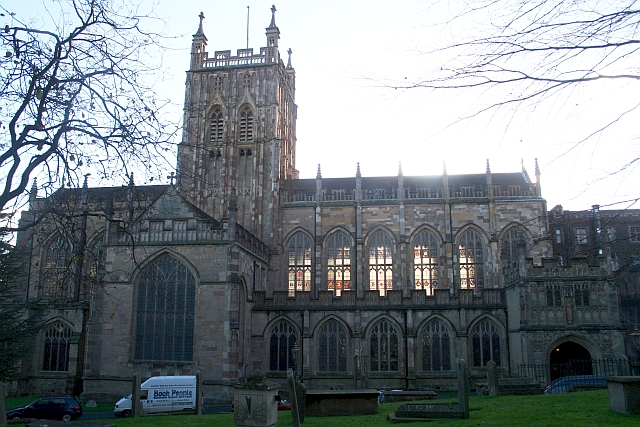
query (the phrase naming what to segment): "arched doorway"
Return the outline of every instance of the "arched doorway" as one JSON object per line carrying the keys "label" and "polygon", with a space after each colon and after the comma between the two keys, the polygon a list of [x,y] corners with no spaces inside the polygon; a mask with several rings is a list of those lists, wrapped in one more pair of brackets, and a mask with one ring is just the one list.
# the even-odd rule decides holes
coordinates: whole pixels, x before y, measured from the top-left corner
{"label": "arched doorway", "polygon": [[593,374],[593,370],[591,356],[590,352],[584,347],[572,341],[568,341],[559,345],[553,349],[550,355],[550,366],[551,380],[564,376],[575,375],[589,375]]}

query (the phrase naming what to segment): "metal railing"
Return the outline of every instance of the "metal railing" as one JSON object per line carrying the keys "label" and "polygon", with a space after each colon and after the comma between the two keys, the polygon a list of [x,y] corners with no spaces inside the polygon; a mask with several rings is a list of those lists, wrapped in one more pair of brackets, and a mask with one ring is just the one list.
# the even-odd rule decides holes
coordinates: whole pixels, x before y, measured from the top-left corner
{"label": "metal railing", "polygon": [[602,359],[580,360],[572,360],[565,363],[539,364],[522,364],[517,366],[517,372],[519,377],[524,377],[533,379],[544,385],[548,385],[555,379],[566,376],[583,375],[618,376],[627,376],[632,375],[632,370],[633,364],[627,357],[617,359]]}

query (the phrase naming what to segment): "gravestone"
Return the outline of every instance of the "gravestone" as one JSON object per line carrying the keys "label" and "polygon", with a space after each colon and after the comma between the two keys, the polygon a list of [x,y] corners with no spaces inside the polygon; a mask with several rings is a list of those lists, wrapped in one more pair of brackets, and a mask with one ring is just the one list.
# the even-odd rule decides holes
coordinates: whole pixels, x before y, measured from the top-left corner
{"label": "gravestone", "polygon": [[459,359],[458,364],[458,403],[406,403],[399,406],[387,419],[393,422],[434,420],[441,419],[462,419],[469,418],[469,405],[468,398],[469,390],[468,371],[466,363],[463,359]]}
{"label": "gravestone", "polygon": [[499,395],[498,379],[497,374],[497,368],[496,363],[492,360],[486,363],[487,377],[487,382],[488,396],[495,397]]}
{"label": "gravestone", "polygon": [[277,404],[276,397],[278,390],[277,384],[267,381],[262,372],[257,368],[245,381],[235,385],[234,390],[234,422],[236,426],[267,427],[275,425],[277,421]]}

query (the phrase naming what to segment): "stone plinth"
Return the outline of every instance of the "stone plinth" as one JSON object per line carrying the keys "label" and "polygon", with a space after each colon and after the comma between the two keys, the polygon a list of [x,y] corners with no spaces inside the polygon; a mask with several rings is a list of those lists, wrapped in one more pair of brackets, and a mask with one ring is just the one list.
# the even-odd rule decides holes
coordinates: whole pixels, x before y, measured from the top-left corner
{"label": "stone plinth", "polygon": [[277,421],[277,403],[276,396],[278,393],[278,385],[266,381],[260,372],[254,372],[250,378],[246,381],[235,385],[234,392],[234,422],[236,426],[269,427],[275,425]]}
{"label": "stone plinth", "polygon": [[616,376],[614,377],[607,377],[610,405],[612,411],[630,414],[640,414],[640,376]]}

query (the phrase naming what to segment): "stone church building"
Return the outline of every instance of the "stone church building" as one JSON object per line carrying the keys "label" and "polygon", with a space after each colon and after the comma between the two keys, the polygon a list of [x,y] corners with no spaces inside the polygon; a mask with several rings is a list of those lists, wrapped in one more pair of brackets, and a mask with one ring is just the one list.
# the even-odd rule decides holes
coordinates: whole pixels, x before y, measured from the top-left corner
{"label": "stone church building", "polygon": [[315,179],[300,179],[296,166],[296,131],[295,74],[290,54],[282,57],[273,7],[264,48],[209,52],[201,18],[193,40],[186,80],[183,137],[178,150],[177,178],[166,185],[130,186],[111,188],[65,188],[48,197],[38,197],[35,184],[22,226],[38,220],[38,225],[19,234],[17,243],[31,255],[23,291],[32,309],[43,317],[33,352],[22,361],[22,377],[11,386],[19,393],[67,393],[81,377],[85,396],[120,396],[129,393],[131,376],[202,374],[207,400],[230,402],[236,381],[258,367],[274,381],[286,384],[286,370],[294,368],[308,389],[344,388],[455,389],[455,358],[466,359],[473,375],[483,376],[486,363],[494,359],[502,375],[517,375],[519,364],[548,363],[559,350],[592,359],[618,358],[625,353],[617,290],[605,252],[591,261],[576,260],[566,267],[555,259],[537,163],[533,180],[525,169],[511,173],[492,173],[488,161],[484,172],[458,175],[443,173],[414,176],[367,176],[365,168],[354,161],[353,177],[323,178],[320,165]]}

